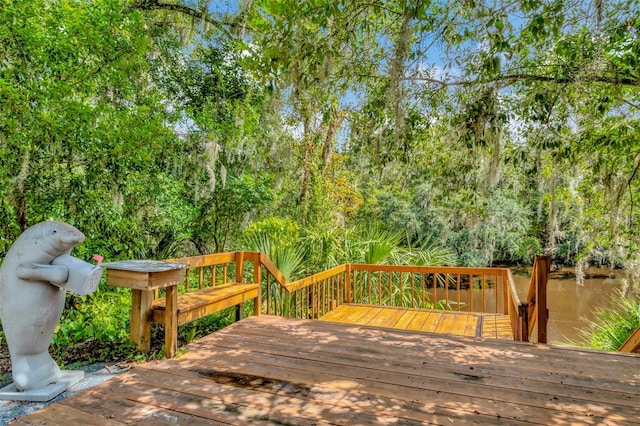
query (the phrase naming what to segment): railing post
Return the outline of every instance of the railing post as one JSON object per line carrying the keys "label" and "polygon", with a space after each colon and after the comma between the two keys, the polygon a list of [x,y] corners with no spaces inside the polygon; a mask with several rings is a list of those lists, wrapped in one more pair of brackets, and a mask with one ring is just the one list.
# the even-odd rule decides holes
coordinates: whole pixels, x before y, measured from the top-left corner
{"label": "railing post", "polygon": [[535,261],[538,263],[536,284],[536,301],[537,321],[538,325],[537,330],[537,343],[547,343],[547,326],[548,320],[547,297],[547,286],[550,270],[550,260],[549,256],[538,256]]}
{"label": "railing post", "polygon": [[242,251],[238,251],[240,252],[235,252],[235,282],[238,283],[244,283],[243,267],[244,259],[244,252]]}
{"label": "railing post", "polygon": [[261,290],[262,282],[262,266],[260,260],[260,256],[261,255],[257,254],[253,262],[254,267],[253,274],[253,282],[258,285],[258,295],[256,299],[254,299],[254,315],[258,317],[261,313],[262,297],[262,288]]}
{"label": "railing post", "polygon": [[528,305],[527,311],[528,317],[528,336],[532,335],[534,327],[537,325],[537,343],[547,343],[547,327],[548,319],[547,298],[546,289],[550,271],[550,256],[536,256],[532,270],[530,282],[526,301]]}
{"label": "railing post", "polygon": [[518,306],[518,318],[520,318],[520,325],[519,323],[520,332],[519,341],[528,342],[529,340],[529,325],[530,319],[528,313],[529,307],[527,303],[523,303]]}
{"label": "railing post", "polygon": [[505,315],[509,315],[510,311],[510,307],[509,294],[507,286],[509,284],[508,281],[508,270],[504,268],[502,275],[502,281],[503,303],[503,312]]}

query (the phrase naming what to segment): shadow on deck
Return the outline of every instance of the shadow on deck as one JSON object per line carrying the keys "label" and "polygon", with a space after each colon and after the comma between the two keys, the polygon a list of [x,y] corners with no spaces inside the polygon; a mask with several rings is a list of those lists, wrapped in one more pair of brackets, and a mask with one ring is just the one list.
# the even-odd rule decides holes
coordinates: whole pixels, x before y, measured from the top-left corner
{"label": "shadow on deck", "polygon": [[599,352],[501,340],[416,332],[404,330],[328,322],[262,316],[247,318],[188,346],[188,352],[179,357],[141,365],[119,377],[16,421],[14,425],[53,424],[245,424],[363,424],[528,424],[637,424],[640,401],[640,355]]}

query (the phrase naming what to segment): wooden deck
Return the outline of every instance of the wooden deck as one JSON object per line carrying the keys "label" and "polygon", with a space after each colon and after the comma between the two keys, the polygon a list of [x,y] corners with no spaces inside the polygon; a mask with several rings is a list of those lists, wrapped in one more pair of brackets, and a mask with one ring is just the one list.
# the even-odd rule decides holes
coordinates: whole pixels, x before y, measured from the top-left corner
{"label": "wooden deck", "polygon": [[320,318],[324,321],[338,322],[350,324],[366,325],[429,332],[451,334],[466,336],[514,340],[509,316],[500,314],[479,313],[436,310],[423,310],[407,308],[387,307],[380,307],[365,305],[344,304]]}
{"label": "wooden deck", "polygon": [[640,355],[598,352],[507,341],[327,322],[262,316],[245,319],[190,345],[187,353],[177,358],[143,364],[120,376],[16,421],[14,425],[73,425],[254,424],[321,425],[460,424],[638,424],[640,420]]}

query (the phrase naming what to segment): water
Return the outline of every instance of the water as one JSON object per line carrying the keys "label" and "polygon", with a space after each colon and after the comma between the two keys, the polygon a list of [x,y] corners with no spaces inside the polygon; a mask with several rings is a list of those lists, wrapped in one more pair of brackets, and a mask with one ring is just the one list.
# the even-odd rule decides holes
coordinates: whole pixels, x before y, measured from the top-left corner
{"label": "water", "polygon": [[[548,342],[557,344],[579,339],[579,330],[587,328],[585,319],[593,319],[593,312],[597,307],[609,308],[611,304],[611,298],[621,286],[621,277],[616,272],[605,269],[591,269],[586,271],[584,285],[577,285],[573,269],[567,268],[552,273],[547,288],[547,296],[549,312],[548,335]],[[513,270],[515,283],[521,300],[525,300],[529,284],[529,276],[526,271],[519,271]]]}

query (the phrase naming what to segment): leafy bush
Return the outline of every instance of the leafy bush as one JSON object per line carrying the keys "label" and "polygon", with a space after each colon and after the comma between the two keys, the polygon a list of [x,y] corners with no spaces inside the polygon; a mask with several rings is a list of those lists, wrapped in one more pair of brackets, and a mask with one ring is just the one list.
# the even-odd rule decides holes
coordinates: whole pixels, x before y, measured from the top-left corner
{"label": "leafy bush", "polygon": [[127,340],[129,331],[128,325],[131,302],[131,294],[129,290],[118,288],[110,288],[106,291],[101,291],[82,297],[67,295],[67,306],[53,336],[52,343],[55,350],[90,340],[97,340],[101,342],[118,342]]}

